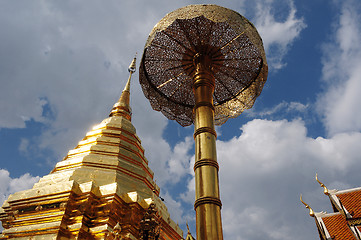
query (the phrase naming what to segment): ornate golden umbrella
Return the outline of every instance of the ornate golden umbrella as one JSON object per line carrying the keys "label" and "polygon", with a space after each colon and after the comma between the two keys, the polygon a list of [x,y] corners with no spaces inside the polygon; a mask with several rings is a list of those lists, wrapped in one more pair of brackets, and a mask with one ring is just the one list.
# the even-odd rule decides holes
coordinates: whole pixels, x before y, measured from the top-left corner
{"label": "ornate golden umbrella", "polygon": [[244,110],[252,107],[255,100],[260,94],[267,77],[268,68],[261,38],[252,23],[235,11],[215,5],[189,5],[167,14],[153,29],[146,43],[140,68],[140,81],[144,94],[149,100],[154,110],[161,111],[168,119],[175,120],[183,126],[194,123],[195,127],[194,135],[196,146],[195,164],[196,196],[195,206],[197,222],[197,239],[223,239],[222,234],[218,177],[218,166],[216,152],[216,133],[214,129],[214,124],[220,125],[226,122],[230,117],[234,118],[241,114]]}

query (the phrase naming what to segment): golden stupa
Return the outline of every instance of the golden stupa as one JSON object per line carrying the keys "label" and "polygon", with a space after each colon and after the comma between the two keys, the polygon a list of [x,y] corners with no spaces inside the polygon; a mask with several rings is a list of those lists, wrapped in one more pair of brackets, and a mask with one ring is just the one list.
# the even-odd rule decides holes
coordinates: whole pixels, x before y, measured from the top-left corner
{"label": "golden stupa", "polygon": [[0,216],[4,229],[1,235],[0,239],[143,239],[177,240],[182,239],[183,233],[177,224],[172,221],[165,205],[159,198],[159,188],[153,179],[153,173],[150,169],[135,128],[131,122],[131,109],[129,105],[130,93],[130,79],[136,68],[134,59],[129,69],[130,76],[118,102],[114,106],[109,116],[99,124],[94,127],[62,161],[58,162],[50,174],[43,177],[31,189],[15,193],[9,196],[0,209]]}

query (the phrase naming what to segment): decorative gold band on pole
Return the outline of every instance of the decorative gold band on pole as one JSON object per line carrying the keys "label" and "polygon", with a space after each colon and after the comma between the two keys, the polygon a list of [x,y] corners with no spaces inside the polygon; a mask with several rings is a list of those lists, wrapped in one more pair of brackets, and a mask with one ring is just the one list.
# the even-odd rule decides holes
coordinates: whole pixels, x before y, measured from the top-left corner
{"label": "decorative gold band on pole", "polygon": [[217,198],[211,197],[204,197],[197,199],[194,204],[194,207],[195,209],[199,206],[203,204],[214,204],[220,207],[221,209],[222,205],[221,200]]}
{"label": "decorative gold band on pole", "polygon": [[193,113],[195,110],[195,109],[201,106],[207,106],[213,109],[214,110],[215,110],[214,106],[208,102],[199,102],[197,103],[196,103],[193,109]]}
{"label": "decorative gold band on pole", "polygon": [[206,133],[206,132],[211,134],[215,136],[215,138],[217,138],[217,134],[215,130],[213,128],[207,127],[201,127],[197,129],[196,128],[194,135],[193,133],[194,140],[197,136],[198,135],[202,133]]}
{"label": "decorative gold band on pole", "polygon": [[194,165],[194,171],[196,171],[196,169],[203,166],[208,165],[215,167],[217,170],[217,171],[219,170],[219,166],[218,162],[212,159],[201,159],[197,161]]}

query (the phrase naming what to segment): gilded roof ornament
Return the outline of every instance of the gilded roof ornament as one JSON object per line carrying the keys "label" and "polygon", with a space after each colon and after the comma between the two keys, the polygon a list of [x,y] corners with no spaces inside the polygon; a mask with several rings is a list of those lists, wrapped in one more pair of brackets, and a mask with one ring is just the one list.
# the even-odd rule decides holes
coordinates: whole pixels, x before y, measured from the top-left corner
{"label": "gilded roof ornament", "polygon": [[324,193],[325,195],[329,195],[329,191],[327,187],[321,182],[320,182],[318,178],[318,175],[317,172],[315,177],[316,181],[320,184],[320,186],[324,188]]}
{"label": "gilded roof ornament", "polygon": [[188,222],[186,222],[187,230],[188,232],[187,233],[186,240],[195,240],[195,238],[191,235],[190,230],[188,224]]}
{"label": "gilded roof ornament", "polygon": [[302,194],[300,194],[300,201],[304,204],[307,209],[309,209],[309,215],[312,217],[316,216],[315,215],[313,210],[309,205],[304,202],[302,198]]}

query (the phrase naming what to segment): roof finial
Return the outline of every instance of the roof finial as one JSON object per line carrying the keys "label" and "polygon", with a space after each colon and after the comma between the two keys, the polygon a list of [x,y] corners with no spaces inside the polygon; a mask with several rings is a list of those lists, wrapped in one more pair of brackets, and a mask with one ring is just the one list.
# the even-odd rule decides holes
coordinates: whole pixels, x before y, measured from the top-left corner
{"label": "roof finial", "polygon": [[131,109],[129,105],[130,101],[130,83],[132,74],[136,71],[136,55],[135,55],[128,69],[129,73],[129,77],[124,89],[117,103],[115,103],[109,116],[122,116],[126,118],[130,121],[131,119]]}
{"label": "roof finial", "polygon": [[187,233],[186,240],[195,240],[195,238],[191,235],[190,230],[188,225],[188,221],[186,221],[187,230],[188,232]]}
{"label": "roof finial", "polygon": [[190,233],[189,224],[188,226],[188,221],[186,221],[186,224],[188,233]]}
{"label": "roof finial", "polygon": [[312,208],[307,204],[303,201],[302,196],[302,194],[300,194],[300,201],[304,204],[307,209],[309,209],[309,215],[312,217],[314,217],[314,212]]}
{"label": "roof finial", "polygon": [[320,186],[324,188],[324,193],[325,195],[329,195],[329,191],[327,187],[321,182],[320,182],[318,178],[318,175],[317,172],[315,177],[316,181],[320,184]]}

